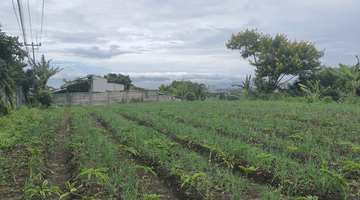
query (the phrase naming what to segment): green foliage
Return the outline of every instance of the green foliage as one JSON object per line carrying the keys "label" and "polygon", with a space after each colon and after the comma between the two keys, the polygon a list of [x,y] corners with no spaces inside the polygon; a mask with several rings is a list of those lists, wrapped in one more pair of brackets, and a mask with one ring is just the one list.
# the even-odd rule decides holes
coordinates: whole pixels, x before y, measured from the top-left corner
{"label": "green foliage", "polygon": [[[296,40],[294,43],[288,42],[284,35],[278,35],[278,33],[274,39],[268,37],[268,35],[263,36],[253,30],[251,32],[247,29],[245,33],[241,32],[236,35],[232,34],[231,38],[226,45],[227,48],[233,50],[241,50],[241,56],[245,59],[253,55],[255,62],[250,61],[250,65],[255,66],[256,78],[255,84],[258,91],[266,91],[270,92],[275,90],[278,86],[278,84],[285,75],[290,75],[304,77],[311,73],[316,74],[314,73],[320,69],[320,63],[319,59],[324,55],[324,52],[318,52],[314,46],[310,43],[309,45],[304,42],[297,43]],[[268,80],[263,79],[267,76]]]}
{"label": "green foliage", "polygon": [[50,91],[44,91],[40,92],[39,96],[39,100],[42,104],[43,105],[49,107],[53,101],[53,96]]}
{"label": "green foliage", "polygon": [[137,165],[133,167],[134,169],[138,170],[142,170],[147,173],[148,172],[153,174],[153,176],[157,178],[157,174],[152,170],[154,168],[150,167],[146,167]]}
{"label": "green foliage", "polygon": [[246,179],[248,175],[248,173],[255,171],[257,170],[252,166],[248,168],[242,167],[244,166],[239,166],[239,168],[241,168],[246,174]]}
{"label": "green foliage", "polygon": [[56,186],[52,187],[52,185],[47,182],[49,181],[45,180],[42,185],[41,187],[36,186],[32,185],[30,185],[26,186],[25,191],[25,198],[27,198],[30,194],[30,198],[31,197],[36,194],[44,198],[46,197],[46,193],[49,195],[55,194],[60,195],[61,190]]}
{"label": "green foliage", "polygon": [[205,173],[202,172],[198,173],[191,174],[185,175],[184,175],[180,178],[184,180],[183,184],[181,186],[182,188],[185,184],[190,183],[194,188],[195,186],[195,182],[199,177],[204,176],[205,176]]}
{"label": "green foliage", "polygon": [[[246,75],[246,81],[242,83],[244,84],[242,85],[232,85],[232,87],[233,87],[237,86],[242,88],[244,92],[244,98],[246,99],[250,98],[253,93],[254,95],[254,93],[251,89],[251,83],[250,85],[251,75],[248,77],[248,75]],[[235,96],[239,98],[241,97]],[[235,95],[230,95],[233,96]]]}
{"label": "green foliage", "polygon": [[123,84],[126,90],[127,88],[128,90],[129,86],[135,86],[130,82],[132,82],[128,74],[127,76],[121,74],[109,73],[108,75],[104,75],[104,78],[106,78],[108,82],[108,83]]}
{"label": "green foliage", "polygon": [[350,68],[345,65],[339,64],[340,68],[341,69],[335,69],[332,71],[334,74],[341,75],[345,75],[345,76],[349,81],[350,82],[353,89],[353,93],[354,97],[356,95],[356,91],[359,86],[360,86],[360,82],[359,80],[360,76],[359,65],[360,64],[359,61],[357,54],[355,57],[357,58],[358,62],[353,69]]}
{"label": "green foliage", "polygon": [[6,115],[10,113],[11,109],[7,104],[6,106],[6,104],[3,100],[4,95],[1,93],[0,94],[0,115]]}
{"label": "green foliage", "polygon": [[90,189],[89,190],[89,195],[91,194],[91,190],[93,182],[90,180],[92,180],[92,175],[96,176],[97,178],[97,180],[98,184],[100,179],[104,180],[107,184],[109,184],[108,180],[108,176],[101,172],[105,172],[108,171],[104,168],[95,169],[89,168],[91,169],[82,169],[82,170],[77,176],[77,177],[82,176],[87,176],[87,179],[91,181]]}
{"label": "green foliage", "polygon": [[60,200],[66,198],[64,199],[68,198],[71,198],[71,195],[76,195],[81,196],[81,195],[74,193],[78,190],[74,187],[77,182],[76,180],[75,183],[74,181],[71,185],[68,181],[66,184],[66,188],[70,191],[68,192],[67,192],[61,195],[59,199]]}
{"label": "green foliage", "polygon": [[42,55],[40,63],[35,63],[35,61],[31,59],[30,58],[29,63],[31,66],[33,71],[37,78],[34,84],[34,91],[36,95],[37,95],[45,89],[48,88],[46,85],[50,77],[56,74],[62,70],[58,66],[57,68],[51,67],[50,69],[50,65],[51,59],[47,61],[45,59],[44,55]]}
{"label": "green foliage", "polygon": [[360,170],[360,164],[358,164],[352,161],[346,161],[344,164],[346,165],[342,168],[346,169],[350,169],[352,170],[356,169]]}

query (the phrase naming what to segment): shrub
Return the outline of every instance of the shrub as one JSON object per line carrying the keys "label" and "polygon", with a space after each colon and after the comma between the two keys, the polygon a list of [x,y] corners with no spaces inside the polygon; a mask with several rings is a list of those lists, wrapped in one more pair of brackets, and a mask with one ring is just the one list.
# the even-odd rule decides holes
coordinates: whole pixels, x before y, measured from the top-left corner
{"label": "shrub", "polygon": [[330,103],[335,101],[334,100],[332,96],[327,96],[323,98],[322,97],[322,101],[326,103]]}
{"label": "shrub", "polygon": [[2,100],[4,96],[3,93],[0,93],[0,115],[6,115],[10,112],[11,108]]}
{"label": "shrub", "polygon": [[42,91],[39,95],[39,100],[42,104],[43,105],[48,107],[49,106],[50,106],[53,101],[53,97],[50,91]]}

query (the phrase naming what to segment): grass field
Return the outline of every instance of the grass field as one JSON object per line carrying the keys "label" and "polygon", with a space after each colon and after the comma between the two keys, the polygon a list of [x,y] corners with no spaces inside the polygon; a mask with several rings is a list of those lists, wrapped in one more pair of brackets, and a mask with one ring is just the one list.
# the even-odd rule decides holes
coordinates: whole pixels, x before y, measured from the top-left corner
{"label": "grass field", "polygon": [[1,184],[0,195],[1,199],[108,199],[230,199],[234,200],[243,199],[360,199],[360,125],[359,118],[360,108],[354,105],[330,103],[326,104],[277,101],[194,101],[192,102],[161,102],[74,107],[51,107],[45,110],[33,109],[20,109],[5,117],[0,117],[0,180]]}

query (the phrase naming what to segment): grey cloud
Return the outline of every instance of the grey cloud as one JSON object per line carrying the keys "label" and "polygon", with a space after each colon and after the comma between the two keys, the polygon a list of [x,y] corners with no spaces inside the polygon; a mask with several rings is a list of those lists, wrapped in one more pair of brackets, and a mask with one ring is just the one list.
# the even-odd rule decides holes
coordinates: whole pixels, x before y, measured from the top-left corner
{"label": "grey cloud", "polygon": [[115,56],[121,55],[124,54],[131,53],[133,52],[118,50],[117,48],[120,46],[116,45],[111,45],[109,50],[102,50],[97,46],[93,46],[90,48],[83,48],[69,49],[64,51],[64,52],[74,54],[72,55],[86,58],[93,58],[102,59],[111,58]]}
{"label": "grey cloud", "polygon": [[100,39],[98,38],[102,36],[102,34],[97,32],[75,32],[75,33],[60,31],[53,31],[52,35],[51,33],[52,38],[61,43],[70,43],[89,44],[94,44],[103,43],[107,41],[109,40]]}

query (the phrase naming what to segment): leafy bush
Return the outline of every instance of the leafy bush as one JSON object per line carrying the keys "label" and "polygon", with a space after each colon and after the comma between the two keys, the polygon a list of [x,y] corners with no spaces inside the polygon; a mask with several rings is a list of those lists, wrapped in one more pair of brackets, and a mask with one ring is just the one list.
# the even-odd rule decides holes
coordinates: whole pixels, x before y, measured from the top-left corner
{"label": "leafy bush", "polygon": [[39,95],[39,100],[43,105],[48,107],[49,106],[50,106],[53,101],[53,97],[50,91],[42,91]]}
{"label": "leafy bush", "polygon": [[323,98],[322,97],[322,101],[326,103],[330,103],[335,101],[334,100],[332,96],[327,96]]}
{"label": "leafy bush", "polygon": [[0,95],[0,115],[6,115],[10,112],[11,108],[7,105],[6,104],[3,100],[2,100],[4,96],[1,92]]}

